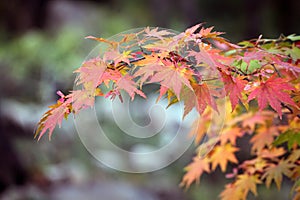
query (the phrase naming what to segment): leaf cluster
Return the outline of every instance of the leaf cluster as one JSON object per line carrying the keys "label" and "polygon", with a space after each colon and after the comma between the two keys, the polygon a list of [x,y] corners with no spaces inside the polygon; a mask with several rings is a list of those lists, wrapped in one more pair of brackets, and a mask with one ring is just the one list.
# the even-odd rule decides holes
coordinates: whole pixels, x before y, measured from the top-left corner
{"label": "leaf cluster", "polygon": [[[257,196],[257,185],[264,183],[268,188],[274,181],[279,190],[284,176],[295,181],[295,199],[300,196],[299,192],[300,162],[300,138],[299,133],[300,109],[300,68],[299,64],[300,56],[300,37],[295,35],[281,36],[277,39],[264,39],[260,37],[256,39],[234,44],[221,37],[222,32],[215,32],[212,28],[205,28],[198,24],[181,33],[177,34],[171,31],[158,28],[146,28],[136,32],[123,35],[116,41],[90,36],[86,38],[95,40],[107,46],[106,51],[84,62],[80,68],[75,71],[78,75],[76,82],[80,89],[72,91],[67,96],[58,91],[60,98],[44,115],[38,124],[36,135],[39,140],[47,131],[50,138],[56,125],[60,125],[63,119],[71,113],[75,114],[85,108],[94,106],[95,97],[100,96],[113,99],[118,98],[122,101],[122,90],[129,94],[132,100],[138,95],[144,98],[148,97],[143,91],[143,85],[154,83],[159,84],[158,99],[167,98],[170,106],[180,101],[184,103],[184,118],[195,108],[202,117],[195,121],[191,134],[196,136],[195,143],[199,145],[192,162],[185,168],[186,172],[180,185],[188,187],[195,181],[199,182],[202,174],[214,172],[219,167],[224,174],[231,164],[234,171],[225,176],[234,180],[228,184],[220,195],[220,199],[246,199],[249,192]],[[217,135],[209,131],[213,113],[219,113],[218,100],[226,97],[226,115],[222,135]],[[246,136],[250,136],[249,144],[251,148],[251,159],[240,161],[235,154],[240,151],[237,140]],[[205,134],[210,136],[208,141],[200,144]]]}

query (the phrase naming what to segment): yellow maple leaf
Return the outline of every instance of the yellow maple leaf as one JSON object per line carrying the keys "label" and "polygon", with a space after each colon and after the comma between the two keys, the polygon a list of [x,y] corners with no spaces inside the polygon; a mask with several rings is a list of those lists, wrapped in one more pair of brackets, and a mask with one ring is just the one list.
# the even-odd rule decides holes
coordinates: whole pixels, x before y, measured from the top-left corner
{"label": "yellow maple leaf", "polygon": [[236,185],[232,183],[228,184],[227,185],[226,183],[225,188],[219,196],[221,199],[222,200],[241,200],[243,195],[243,194],[241,189],[236,187]]}
{"label": "yellow maple leaf", "polygon": [[276,184],[277,188],[280,189],[283,176],[283,175],[290,176],[292,175],[291,167],[292,169],[295,165],[291,163],[290,163],[286,160],[281,160],[277,163],[279,164],[270,164],[269,167],[266,168],[265,172],[262,177],[262,179],[266,179],[265,182],[267,187],[269,188],[273,180]]}
{"label": "yellow maple leaf", "polygon": [[242,174],[237,177],[237,181],[235,183],[236,187],[242,191],[242,199],[246,199],[247,195],[249,192],[250,190],[256,197],[257,195],[257,189],[256,185],[262,183],[260,179],[259,181],[259,176],[257,175]]}
{"label": "yellow maple leaf", "polygon": [[222,171],[223,172],[225,172],[228,161],[232,162],[233,163],[238,163],[238,161],[235,156],[234,153],[235,152],[239,149],[233,146],[229,143],[228,143],[224,145],[219,145],[215,146],[215,147],[211,153],[211,154],[212,170],[215,170],[219,164]]}

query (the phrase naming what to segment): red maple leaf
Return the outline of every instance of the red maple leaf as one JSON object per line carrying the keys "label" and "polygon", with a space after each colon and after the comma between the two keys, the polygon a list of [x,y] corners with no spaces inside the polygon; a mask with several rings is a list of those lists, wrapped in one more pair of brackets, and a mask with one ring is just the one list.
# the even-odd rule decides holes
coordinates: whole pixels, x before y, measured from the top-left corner
{"label": "red maple leaf", "polygon": [[212,107],[214,110],[218,111],[216,103],[211,94],[210,90],[207,85],[206,83],[202,83],[204,84],[194,85],[193,86],[194,90],[197,100],[196,107],[200,114],[202,114],[208,105]]}
{"label": "red maple leaf", "polygon": [[229,75],[222,73],[222,77],[224,84],[225,89],[227,96],[229,93],[229,98],[231,103],[232,109],[233,110],[234,110],[239,101],[239,99],[242,100],[242,96],[241,94],[243,91],[247,82],[248,81],[242,80],[244,79],[239,78]]}
{"label": "red maple leaf", "polygon": [[257,99],[260,110],[263,110],[267,105],[268,103],[279,115],[281,119],[282,116],[281,103],[286,103],[291,105],[297,107],[296,105],[287,92],[283,91],[284,90],[295,90],[295,88],[286,82],[287,81],[281,78],[278,78],[274,75],[266,81],[265,82],[261,82],[251,93],[248,98],[248,102],[255,98]]}

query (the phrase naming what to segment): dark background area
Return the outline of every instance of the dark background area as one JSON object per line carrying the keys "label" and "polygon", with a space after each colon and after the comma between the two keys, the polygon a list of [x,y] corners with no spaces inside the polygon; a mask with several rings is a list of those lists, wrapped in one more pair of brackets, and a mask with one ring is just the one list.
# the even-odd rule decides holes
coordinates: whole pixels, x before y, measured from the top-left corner
{"label": "dark background area", "polygon": [[[45,136],[39,143],[33,139],[34,126],[48,106],[56,100],[56,89],[66,92],[72,88],[74,77],[72,71],[79,67],[84,58],[96,44],[92,41],[82,39],[88,35],[108,37],[133,28],[151,26],[169,28],[180,31],[198,23],[205,22],[205,26],[215,26],[215,30],[225,32],[224,37],[233,42],[237,42],[247,39],[256,38],[261,34],[267,38],[276,38],[281,34],[288,35],[294,33],[300,33],[300,0],[246,0],[242,1],[234,0],[221,1],[213,0],[110,0],[95,1],[63,0],[1,0],[0,5],[0,72],[1,76],[0,97],[0,199],[100,199],[134,199],[215,199],[226,181],[220,173],[205,177],[200,186],[194,186],[186,193],[178,187],[183,172],[183,168],[191,159],[192,151],[167,168],[154,173],[138,175],[121,173],[103,167],[93,159],[80,142],[71,120],[64,125],[65,128],[57,129],[50,143]],[[288,188],[283,187],[281,192],[272,190],[268,191],[261,189],[263,194],[262,199],[284,199],[288,193]]]}

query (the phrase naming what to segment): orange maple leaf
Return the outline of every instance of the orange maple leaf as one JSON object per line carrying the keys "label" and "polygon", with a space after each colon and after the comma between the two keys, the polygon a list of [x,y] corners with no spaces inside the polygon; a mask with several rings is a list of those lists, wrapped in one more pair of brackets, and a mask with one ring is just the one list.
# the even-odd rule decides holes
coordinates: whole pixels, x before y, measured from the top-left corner
{"label": "orange maple leaf", "polygon": [[238,189],[234,183],[230,183],[225,185],[225,188],[219,196],[220,196],[222,200],[241,200],[241,198],[243,195],[242,191],[239,187]]}
{"label": "orange maple leaf", "polygon": [[260,157],[265,158],[272,159],[277,158],[281,156],[286,152],[283,147],[277,148],[274,147],[270,149],[268,148],[267,150],[266,148],[262,150],[259,154]]}
{"label": "orange maple leaf", "polygon": [[200,117],[193,122],[191,130],[189,134],[190,138],[191,137],[195,136],[195,144],[199,144],[202,139],[207,131],[209,127],[211,124],[212,116],[211,109],[207,109]]}
{"label": "orange maple leaf", "polygon": [[187,189],[195,180],[199,185],[200,180],[200,176],[201,176],[203,172],[210,172],[210,169],[209,162],[208,158],[201,158],[197,156],[193,158],[193,162],[186,167],[185,166],[185,170],[188,172],[184,175],[182,182],[180,184],[181,186],[185,186]]}
{"label": "orange maple leaf", "polygon": [[230,127],[230,128],[223,132],[220,136],[220,141],[222,145],[225,144],[228,140],[231,144],[235,145],[236,143],[237,136],[238,137],[242,137],[244,135],[244,131],[242,131],[242,129],[238,127]]}
{"label": "orange maple leaf", "polygon": [[234,147],[229,143],[228,143],[224,145],[219,145],[215,146],[211,154],[212,170],[215,170],[218,165],[219,165],[223,173],[224,172],[225,172],[228,161],[232,162],[233,163],[238,163],[238,161],[234,154],[234,152],[238,151],[238,148]]}
{"label": "orange maple leaf", "polygon": [[270,146],[274,140],[274,136],[276,136],[279,134],[278,127],[273,127],[275,126],[269,127],[261,126],[257,131],[256,135],[254,135],[249,142],[253,144],[252,148],[252,152],[256,152],[254,151],[260,152],[266,146]]}

